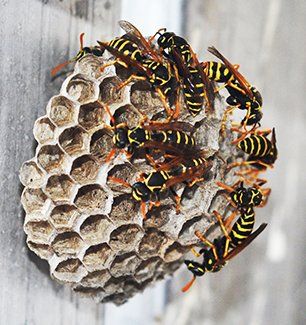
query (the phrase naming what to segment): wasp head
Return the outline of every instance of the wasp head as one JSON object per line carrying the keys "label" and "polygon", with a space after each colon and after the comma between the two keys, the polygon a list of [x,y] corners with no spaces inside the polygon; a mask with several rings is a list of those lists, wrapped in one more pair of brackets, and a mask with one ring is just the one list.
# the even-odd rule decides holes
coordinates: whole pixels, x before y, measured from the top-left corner
{"label": "wasp head", "polygon": [[184,262],[186,265],[189,271],[190,271],[196,276],[203,276],[205,274],[205,270],[202,265],[202,264],[189,260],[185,260]]}
{"label": "wasp head", "polygon": [[137,201],[147,202],[150,200],[151,194],[150,190],[149,189],[144,183],[140,182],[137,182],[132,185],[132,194],[133,198]]}
{"label": "wasp head", "polygon": [[123,124],[116,127],[114,136],[113,137],[113,142],[117,148],[121,149],[125,148],[128,144],[129,143],[128,138],[128,129],[126,125]]}

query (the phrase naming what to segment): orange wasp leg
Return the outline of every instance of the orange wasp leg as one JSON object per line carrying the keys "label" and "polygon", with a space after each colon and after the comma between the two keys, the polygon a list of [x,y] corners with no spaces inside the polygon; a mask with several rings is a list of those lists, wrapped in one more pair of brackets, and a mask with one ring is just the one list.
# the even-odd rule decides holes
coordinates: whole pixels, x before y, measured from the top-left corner
{"label": "orange wasp leg", "polygon": [[[225,247],[224,251],[223,256],[224,257],[228,254],[229,246],[230,241],[231,243],[231,237],[229,235],[225,226],[222,218],[220,214],[215,210],[213,212],[219,223],[221,229],[223,233],[227,240],[226,241]],[[218,261],[218,258],[217,259]]]}
{"label": "orange wasp leg", "polygon": [[135,80],[142,81],[144,81],[148,79],[145,77],[135,75],[131,75],[130,77],[121,83],[116,87],[117,92],[118,91],[129,84],[130,83]]}
{"label": "orange wasp leg", "polygon": [[196,229],[195,234],[201,241],[212,249],[215,259],[218,260],[218,256],[215,245],[201,234],[200,231],[197,230]]}

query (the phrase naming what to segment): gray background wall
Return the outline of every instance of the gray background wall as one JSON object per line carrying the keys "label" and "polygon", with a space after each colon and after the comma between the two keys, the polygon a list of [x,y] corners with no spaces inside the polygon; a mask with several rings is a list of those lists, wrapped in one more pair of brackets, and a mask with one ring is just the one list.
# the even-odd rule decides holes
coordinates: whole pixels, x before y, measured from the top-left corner
{"label": "gray background wall", "polygon": [[[239,0],[188,0],[178,1],[100,0],[76,1],[0,0],[0,77],[0,183],[0,324],[166,324],[305,324],[305,246],[304,233],[306,229],[304,218],[305,205],[305,175],[304,166],[306,149],[304,132],[306,119],[304,96],[306,88],[306,36],[306,1],[264,0],[251,1]],[[235,62],[239,63],[242,71],[262,92],[264,99],[264,126],[276,126],[280,154],[274,170],[268,176],[273,191],[268,206],[257,213],[259,222],[265,221],[269,223],[269,228],[247,251],[237,257],[220,274],[208,275],[197,282],[190,292],[184,295],[179,291],[190,275],[182,268],[173,279],[157,284],[121,307],[97,305],[91,300],[79,298],[67,288],[55,283],[49,278],[47,265],[27,250],[22,229],[23,213],[20,204],[20,189],[18,173],[21,163],[33,156],[34,144],[32,129],[35,119],[44,113],[48,99],[58,92],[62,79],[50,80],[49,72],[52,67],[75,54],[78,48],[78,34],[85,31],[87,45],[98,39],[108,39],[120,33],[116,22],[121,18],[127,19],[146,33],[152,34],[158,27],[167,27],[186,36],[202,59],[210,57],[204,52],[208,45],[214,45]]]}

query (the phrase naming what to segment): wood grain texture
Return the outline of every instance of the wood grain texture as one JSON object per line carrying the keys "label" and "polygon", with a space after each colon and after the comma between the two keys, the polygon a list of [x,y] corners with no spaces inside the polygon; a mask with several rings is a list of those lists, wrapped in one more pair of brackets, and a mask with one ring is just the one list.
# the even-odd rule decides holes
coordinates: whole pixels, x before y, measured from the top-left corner
{"label": "wood grain texture", "polygon": [[0,33],[1,38],[0,57],[0,146],[1,150],[0,163],[1,195],[0,236],[0,324],[9,324],[104,324],[104,309],[102,305],[97,305],[89,299],[85,300],[72,293],[70,289],[55,283],[48,275],[48,266],[27,249],[22,228],[23,220],[23,213],[20,203],[21,188],[19,184],[18,173],[21,163],[32,157],[36,145],[32,133],[33,124],[37,117],[44,114],[46,105],[50,97],[58,93],[63,77],[51,82],[50,71],[56,65],[74,56],[79,47],[78,36],[81,31],[86,33],[85,41],[89,44],[98,39],[108,39],[114,35],[120,9],[120,1],[47,1],[30,0],[24,1],[6,1],[0,0]]}

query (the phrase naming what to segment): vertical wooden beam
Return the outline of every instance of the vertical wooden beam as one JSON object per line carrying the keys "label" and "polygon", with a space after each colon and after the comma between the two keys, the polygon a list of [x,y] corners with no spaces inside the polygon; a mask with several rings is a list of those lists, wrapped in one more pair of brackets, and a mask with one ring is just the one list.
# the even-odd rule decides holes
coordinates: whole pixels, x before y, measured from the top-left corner
{"label": "vertical wooden beam", "polygon": [[0,144],[1,151],[0,164],[0,177],[1,181],[0,196],[0,230],[0,296],[1,324],[103,324],[104,314],[103,306],[97,305],[92,301],[82,299],[65,287],[54,282],[48,277],[48,266],[27,249],[23,229],[23,213],[20,203],[21,188],[18,177],[18,173],[21,163],[32,157],[35,146],[32,130],[33,124],[37,117],[44,114],[47,102],[51,96],[57,94],[63,79],[61,78],[51,81],[50,70],[59,63],[75,55],[79,47],[78,36],[80,32],[86,32],[86,43],[91,44],[97,39],[108,39],[112,37],[117,27],[115,23],[120,15],[121,1],[96,0],[80,1],[41,1],[35,0],[21,1],[14,0],[10,1],[1,1],[0,30],[1,45],[0,50]]}

